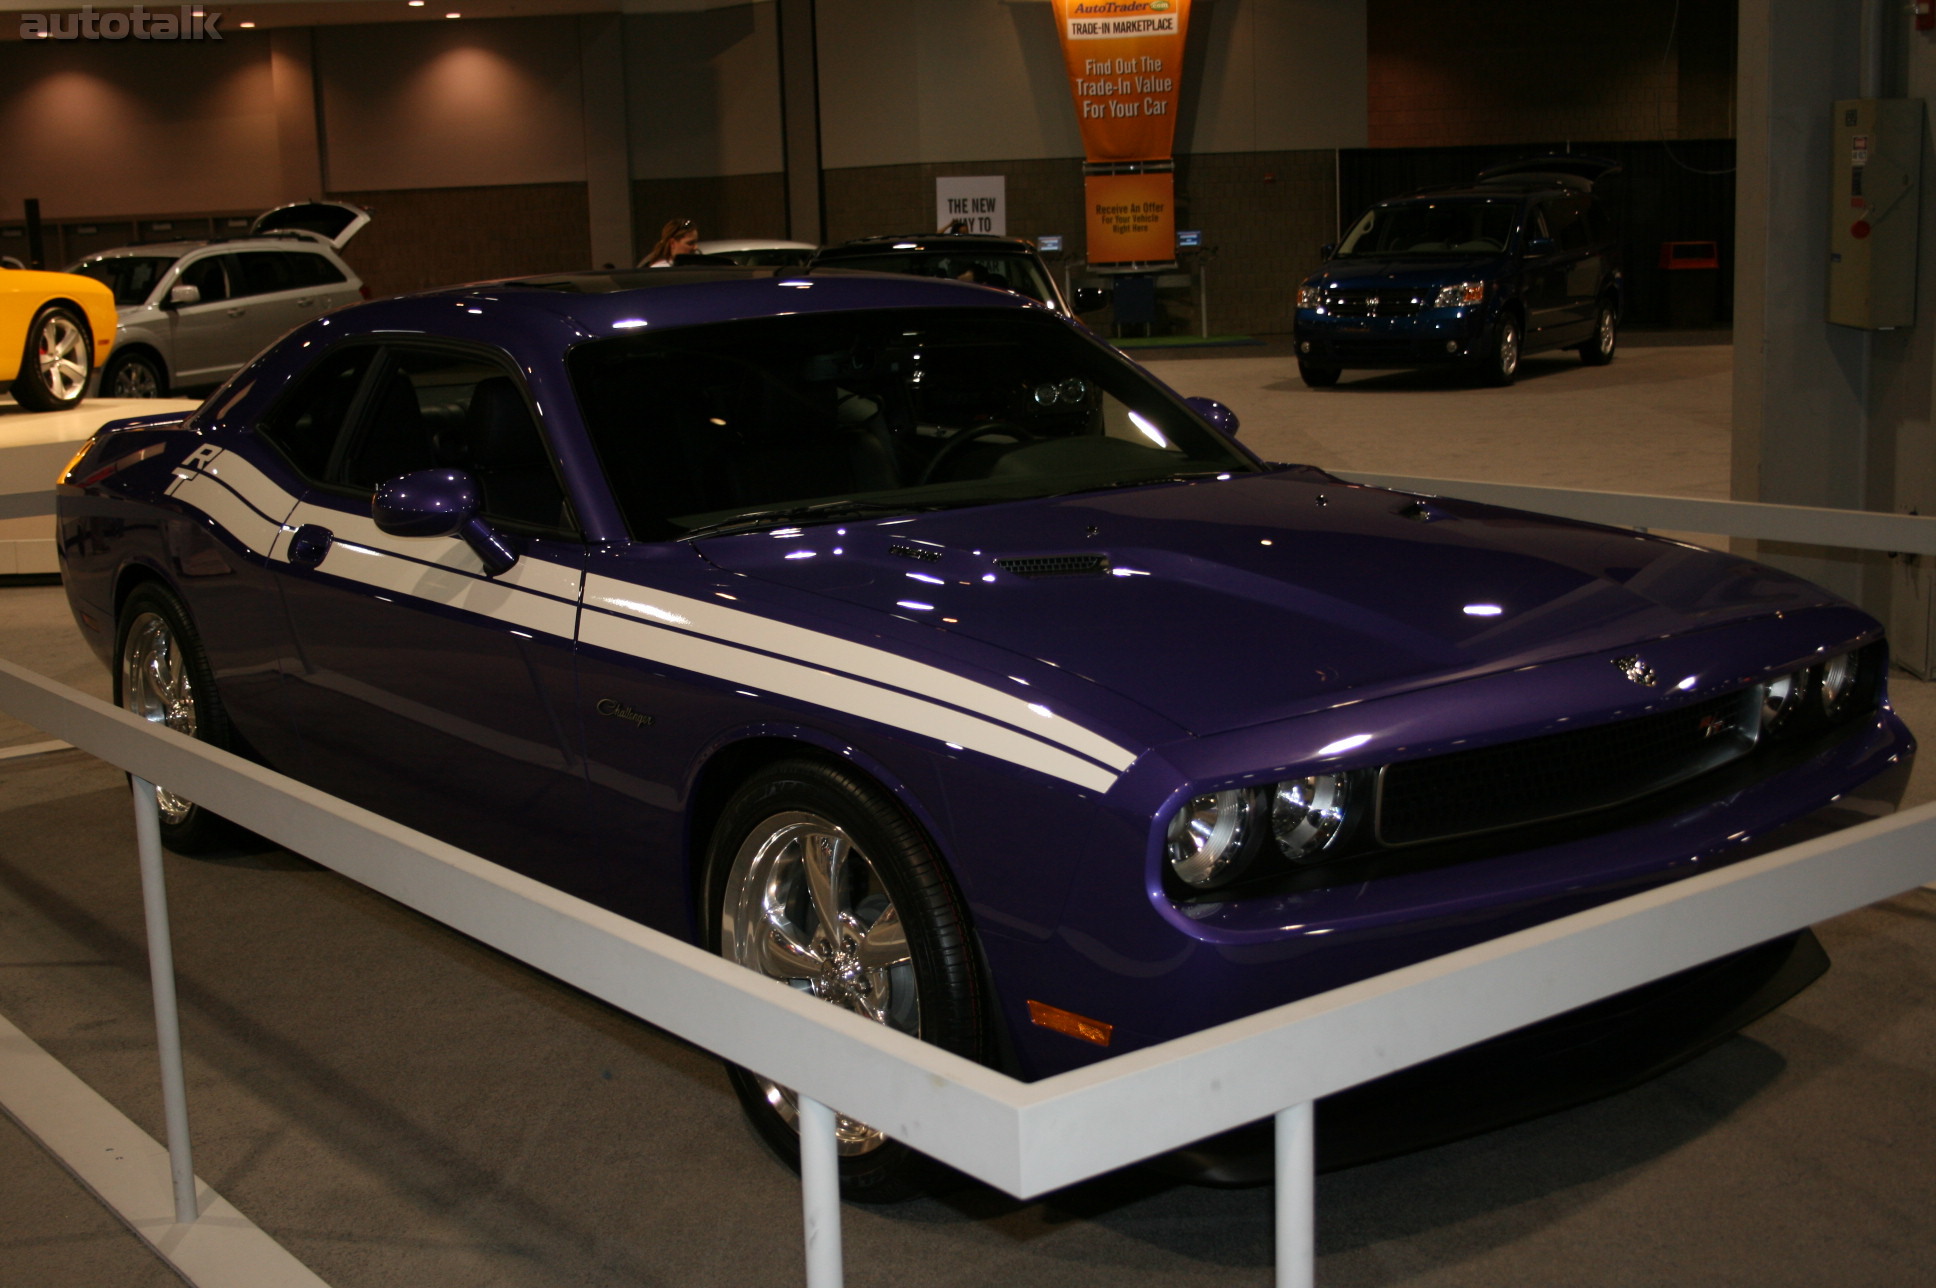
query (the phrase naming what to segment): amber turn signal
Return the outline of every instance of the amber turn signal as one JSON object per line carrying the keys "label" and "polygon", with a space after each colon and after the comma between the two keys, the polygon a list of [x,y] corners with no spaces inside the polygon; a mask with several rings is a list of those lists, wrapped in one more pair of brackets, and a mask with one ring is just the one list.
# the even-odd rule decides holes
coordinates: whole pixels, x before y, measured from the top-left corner
{"label": "amber turn signal", "polygon": [[1105,1047],[1110,1044],[1113,1025],[1030,999],[1027,1004],[1032,1024]]}

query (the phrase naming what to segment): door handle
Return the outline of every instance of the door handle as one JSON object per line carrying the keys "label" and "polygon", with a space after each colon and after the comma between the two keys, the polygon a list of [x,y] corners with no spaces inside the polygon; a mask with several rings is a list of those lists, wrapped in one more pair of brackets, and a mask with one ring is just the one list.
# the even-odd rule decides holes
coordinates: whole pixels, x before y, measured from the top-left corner
{"label": "door handle", "polygon": [[293,301],[297,307],[310,307],[314,302],[313,298],[307,297],[299,298]]}
{"label": "door handle", "polygon": [[288,562],[293,566],[308,569],[317,568],[327,554],[333,540],[333,535],[329,529],[315,524],[303,524],[292,535],[287,554]]}
{"label": "door handle", "polygon": [[247,310],[237,307],[225,311],[225,315],[232,318],[243,316]]}

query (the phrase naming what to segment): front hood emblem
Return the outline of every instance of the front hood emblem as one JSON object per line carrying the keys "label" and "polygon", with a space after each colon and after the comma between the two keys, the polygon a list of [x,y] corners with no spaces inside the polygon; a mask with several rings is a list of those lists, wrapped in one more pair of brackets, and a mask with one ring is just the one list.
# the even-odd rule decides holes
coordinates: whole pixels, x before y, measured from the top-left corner
{"label": "front hood emblem", "polygon": [[1652,687],[1658,684],[1658,675],[1652,667],[1637,655],[1630,655],[1612,660],[1612,664],[1631,682],[1648,687]]}

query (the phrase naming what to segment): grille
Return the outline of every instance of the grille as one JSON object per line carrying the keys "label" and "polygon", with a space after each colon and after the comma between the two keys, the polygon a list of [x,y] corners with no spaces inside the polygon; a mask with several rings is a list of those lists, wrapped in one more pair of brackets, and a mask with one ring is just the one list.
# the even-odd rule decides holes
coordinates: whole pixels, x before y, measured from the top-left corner
{"label": "grille", "polygon": [[1565,817],[1626,802],[1686,780],[1742,756],[1756,744],[1762,693],[1756,687],[1655,715],[1478,750],[1389,765],[1380,775],[1376,818],[1379,840],[1388,845],[1410,845]]}
{"label": "grille", "polygon": [[937,549],[896,543],[889,546],[889,554],[922,562],[938,562],[942,557],[942,552]]}
{"label": "grille", "polygon": [[1037,578],[1102,575],[1108,572],[1110,566],[1106,554],[1071,554],[1067,555],[997,558],[996,565],[1006,571],[1022,577]]}
{"label": "grille", "polygon": [[1334,292],[1327,299],[1328,310],[1332,316],[1346,318],[1383,318],[1416,316],[1423,308],[1423,301],[1416,297],[1385,291],[1361,291]]}

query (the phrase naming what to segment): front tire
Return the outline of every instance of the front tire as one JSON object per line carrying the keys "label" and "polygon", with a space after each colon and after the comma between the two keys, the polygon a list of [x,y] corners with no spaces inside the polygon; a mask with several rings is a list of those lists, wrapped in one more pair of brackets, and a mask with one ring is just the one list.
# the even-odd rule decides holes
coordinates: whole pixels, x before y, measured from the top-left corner
{"label": "front tire", "polygon": [[1500,318],[1493,331],[1492,339],[1479,372],[1481,382],[1496,387],[1510,386],[1515,380],[1521,356],[1521,333],[1516,319],[1509,314]]}
{"label": "front tire", "polygon": [[117,398],[160,398],[168,392],[166,378],[157,359],[137,351],[126,351],[113,356],[105,367],[101,388],[102,396]]}
{"label": "front tire", "polygon": [[1337,366],[1313,363],[1300,360],[1298,366],[1300,378],[1310,388],[1328,388],[1336,385],[1340,379],[1341,369]]}
{"label": "front tire", "polygon": [[[235,750],[235,736],[215,688],[206,653],[179,597],[160,583],[148,582],[136,588],[128,597],[119,615],[115,675],[116,704],[136,715],[225,750]],[[202,853],[233,841],[241,834],[239,828],[201,806],[158,785],[155,789],[163,845],[180,854]]]}
{"label": "front tire", "polygon": [[20,405],[35,411],[58,411],[75,407],[83,400],[92,368],[92,342],[83,319],[65,305],[47,305],[35,315],[28,329],[19,371],[9,390]]}
{"label": "front tire", "polygon": [[1593,336],[1579,348],[1583,363],[1590,366],[1601,366],[1609,364],[1614,358],[1617,342],[1617,315],[1611,303],[1603,302],[1599,306]]}
{"label": "front tire", "polygon": [[[970,1059],[981,1059],[983,1043],[978,978],[965,908],[937,854],[917,824],[883,791],[845,766],[809,759],[778,762],[753,777],[732,796],[714,831],[707,857],[709,947],[730,961]],[[892,1202],[927,1192],[947,1175],[938,1164],[862,1122],[837,1114],[836,1129],[843,1197],[864,1202]],[[799,1170],[798,1107],[793,1091],[736,1065],[729,1072],[746,1114],[763,1140],[790,1166]]]}

